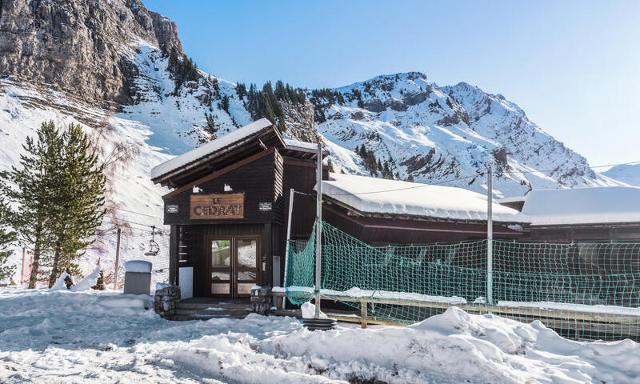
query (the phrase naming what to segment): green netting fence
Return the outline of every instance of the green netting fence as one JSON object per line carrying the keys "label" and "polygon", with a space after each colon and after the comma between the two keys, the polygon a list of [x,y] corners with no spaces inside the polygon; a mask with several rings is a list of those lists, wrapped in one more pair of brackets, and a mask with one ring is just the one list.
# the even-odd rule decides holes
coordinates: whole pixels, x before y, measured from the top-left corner
{"label": "green netting fence", "polygon": [[[492,297],[487,301],[487,240],[461,242],[377,247],[369,245],[323,222],[322,239],[322,296],[361,310],[363,305],[371,318],[404,323],[413,323],[442,312],[449,306],[456,305],[471,313],[492,313],[526,322],[538,320],[565,336],[581,339],[640,339],[640,243],[548,243],[493,240]],[[313,298],[315,251],[315,230],[306,241],[290,241],[285,285],[286,295],[293,304],[300,304]]]}

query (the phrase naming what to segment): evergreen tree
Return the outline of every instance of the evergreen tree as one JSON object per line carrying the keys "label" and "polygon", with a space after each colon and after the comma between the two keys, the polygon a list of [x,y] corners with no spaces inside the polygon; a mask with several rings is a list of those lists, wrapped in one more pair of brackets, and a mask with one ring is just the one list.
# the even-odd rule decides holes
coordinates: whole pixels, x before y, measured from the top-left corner
{"label": "evergreen tree", "polygon": [[241,100],[247,95],[247,91],[246,87],[244,83],[237,83],[236,88],[235,88],[239,99]]}
{"label": "evergreen tree", "polygon": [[226,95],[224,95],[221,100],[220,105],[222,109],[228,113],[229,113],[229,107],[230,101],[228,96]]}
{"label": "evergreen tree", "polygon": [[88,136],[79,125],[71,124],[62,134],[63,149],[60,154],[61,166],[58,177],[60,182],[56,184],[51,203],[50,215],[53,219],[51,225],[53,252],[52,268],[49,277],[49,286],[53,285],[56,279],[64,270],[68,270],[73,275],[80,275],[77,261],[83,254],[87,246],[93,243],[95,232],[102,221],[105,210],[103,210],[106,179],[104,172],[104,164],[100,163],[97,152]]}
{"label": "evergreen tree", "polygon": [[51,206],[55,191],[61,182],[59,175],[61,169],[60,154],[64,144],[60,133],[52,122],[44,122],[36,132],[37,138],[28,137],[23,147],[24,151],[20,158],[20,165],[3,174],[1,188],[8,201],[15,204],[16,209],[5,214],[3,221],[15,230],[17,238],[22,244],[32,248],[33,259],[31,273],[29,280],[29,288],[35,288],[37,282],[43,272],[41,268],[46,261],[52,221],[51,214]]}
{"label": "evergreen tree", "polygon": [[219,126],[215,121],[213,115],[205,112],[206,126],[204,127],[206,131],[210,133],[211,137],[211,139],[213,139],[217,138],[217,133],[220,127]]}
{"label": "evergreen tree", "polygon": [[9,247],[15,242],[16,236],[14,232],[8,232],[4,227],[7,223],[7,215],[9,211],[4,201],[0,200],[0,281],[11,277],[15,271],[15,266],[8,265],[8,260],[12,254],[12,252]]}
{"label": "evergreen tree", "polygon": [[[199,80],[201,76],[196,64],[187,55],[178,53],[177,49],[174,48],[169,54],[168,67],[173,76],[175,84],[174,94],[178,94],[180,87],[186,82]],[[217,93],[218,89],[217,79],[213,79],[212,84]]]}

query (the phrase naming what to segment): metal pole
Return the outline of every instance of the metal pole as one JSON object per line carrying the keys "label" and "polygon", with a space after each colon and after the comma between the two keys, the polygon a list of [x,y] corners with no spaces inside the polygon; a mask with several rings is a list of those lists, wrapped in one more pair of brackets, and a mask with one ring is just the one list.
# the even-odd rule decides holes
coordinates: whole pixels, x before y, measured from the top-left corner
{"label": "metal pole", "polygon": [[[286,288],[288,269],[288,264],[290,248],[291,232],[292,215],[295,191],[292,187],[290,190],[290,195],[288,212],[287,231],[287,240],[285,248],[285,258],[284,279],[282,285]],[[283,308],[287,307],[286,306],[286,293],[283,299]]]}
{"label": "metal pole", "polygon": [[493,263],[493,239],[492,216],[492,169],[490,164],[487,171],[487,304],[492,305],[493,303]]}
{"label": "metal pole", "polygon": [[114,270],[114,278],[113,289],[116,290],[117,288],[118,271],[119,263],[120,244],[121,236],[121,229],[119,226],[117,229],[117,235],[116,254]]}
{"label": "metal pole", "polygon": [[25,267],[26,251],[24,246],[22,249],[22,261],[21,270],[20,281],[20,285],[21,287],[24,282],[25,270]]}
{"label": "metal pole", "polygon": [[316,257],[315,264],[316,262],[315,275],[315,287],[314,291],[315,295],[315,319],[320,319],[320,305],[321,273],[322,231],[322,146],[320,142],[318,143],[317,164],[317,184],[316,191],[317,189],[316,226]]}

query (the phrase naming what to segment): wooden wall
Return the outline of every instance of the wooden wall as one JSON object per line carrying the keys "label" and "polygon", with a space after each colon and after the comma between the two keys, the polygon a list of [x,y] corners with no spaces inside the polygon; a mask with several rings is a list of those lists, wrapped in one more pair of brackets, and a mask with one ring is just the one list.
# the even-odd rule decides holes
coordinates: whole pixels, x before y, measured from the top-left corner
{"label": "wooden wall", "polygon": [[538,226],[534,226],[530,227],[530,235],[526,240],[539,241],[552,241],[563,242],[580,241],[587,242],[610,241],[640,241],[640,222],[633,224],[608,224],[586,225],[560,226],[548,226],[544,227]]}
{"label": "wooden wall", "polygon": [[[164,197],[165,207],[164,220],[166,225],[178,224],[183,225],[215,224],[228,223],[258,223],[281,222],[282,186],[282,159],[275,150],[266,150],[261,157],[241,167],[223,174],[216,178],[197,184],[202,191],[198,194],[245,193],[244,210],[244,219],[230,220],[191,220],[189,216],[190,200],[192,193],[192,188],[188,188],[177,194],[169,194]],[[259,211],[260,202],[270,202],[274,208],[270,211]],[[167,205],[178,205],[178,213],[170,213],[166,210]],[[232,192],[225,191],[225,185],[232,187]]]}

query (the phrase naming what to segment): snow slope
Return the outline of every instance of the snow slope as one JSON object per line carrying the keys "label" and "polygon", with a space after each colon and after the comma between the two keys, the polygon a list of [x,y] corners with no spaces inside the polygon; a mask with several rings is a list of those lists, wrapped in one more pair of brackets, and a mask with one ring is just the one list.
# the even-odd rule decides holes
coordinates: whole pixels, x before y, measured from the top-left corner
{"label": "snow slope", "polygon": [[[82,125],[98,145],[105,159],[113,154],[116,147],[124,148],[128,156],[128,160],[115,163],[108,171],[107,214],[94,245],[89,249],[81,265],[85,273],[91,272],[99,259],[107,274],[112,273],[115,259],[116,225],[122,227],[121,264],[130,259],[145,258],[144,253],[150,240],[151,224],[161,229],[163,208],[161,195],[168,191],[155,185],[149,180],[149,169],[171,157],[146,142],[151,133],[149,127],[120,114],[93,107],[60,93],[37,87],[28,87],[3,80],[0,84],[0,170],[7,170],[18,163],[23,144],[28,136],[33,137],[41,123],[50,120],[61,126],[73,123]],[[157,258],[146,258],[154,263],[154,271],[158,271],[158,279],[163,280],[168,266],[168,232],[164,230],[163,234],[156,236],[162,252]],[[22,252],[16,249],[15,264],[21,264],[17,258]]]}
{"label": "snow slope", "polygon": [[640,187],[640,164],[626,164],[622,165],[614,166],[602,174],[611,178],[625,183],[631,185]]}
{"label": "snow slope", "polygon": [[640,345],[628,340],[610,343],[568,341],[537,322],[525,324],[490,315],[470,315],[454,307],[444,313],[409,327],[377,327],[366,329],[339,326],[335,331],[313,332],[304,329],[294,318],[250,316],[244,319],[214,319],[207,321],[173,322],[163,320],[145,307],[150,298],[109,293],[87,293],[0,290],[0,383],[106,383],[129,382],[180,383],[343,383],[352,382],[428,383],[635,383],[640,377]]}

